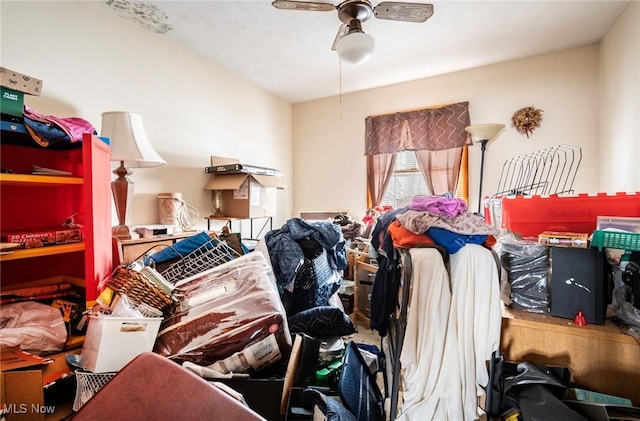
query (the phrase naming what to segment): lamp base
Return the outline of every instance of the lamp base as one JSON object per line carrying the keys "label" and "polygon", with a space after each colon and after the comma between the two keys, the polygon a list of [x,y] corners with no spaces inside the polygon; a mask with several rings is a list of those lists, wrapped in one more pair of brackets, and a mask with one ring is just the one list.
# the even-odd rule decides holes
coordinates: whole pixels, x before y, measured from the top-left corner
{"label": "lamp base", "polygon": [[125,225],[120,225],[112,227],[112,236],[120,240],[127,240],[132,239],[131,233],[129,227]]}
{"label": "lamp base", "polygon": [[112,228],[112,236],[121,240],[127,240],[132,238],[131,233],[126,223],[132,195],[133,195],[134,183],[126,177],[132,173],[124,166],[124,162],[120,161],[120,166],[112,172],[118,177],[112,181],[111,186],[115,206],[118,219],[118,225]]}

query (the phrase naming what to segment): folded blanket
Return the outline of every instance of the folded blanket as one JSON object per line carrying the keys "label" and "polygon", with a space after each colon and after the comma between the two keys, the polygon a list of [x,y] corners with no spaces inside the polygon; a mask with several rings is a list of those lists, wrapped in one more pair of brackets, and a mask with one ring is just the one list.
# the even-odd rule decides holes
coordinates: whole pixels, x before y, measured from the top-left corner
{"label": "folded blanket", "polygon": [[83,134],[87,133],[97,135],[97,131],[91,123],[79,117],[58,117],[42,114],[24,104],[24,116],[25,126],[36,142],[45,147],[61,141],[69,142],[73,143],[82,141]]}

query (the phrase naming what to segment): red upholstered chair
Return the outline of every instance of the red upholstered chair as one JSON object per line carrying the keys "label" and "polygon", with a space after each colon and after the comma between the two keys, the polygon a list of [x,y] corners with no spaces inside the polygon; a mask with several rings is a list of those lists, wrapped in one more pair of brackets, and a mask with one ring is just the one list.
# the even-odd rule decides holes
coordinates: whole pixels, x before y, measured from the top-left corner
{"label": "red upholstered chair", "polygon": [[180,420],[245,421],[264,421],[264,418],[216,386],[170,360],[155,353],[148,352],[139,355],[127,365],[81,408],[71,419],[75,421],[94,421],[125,420],[148,421]]}

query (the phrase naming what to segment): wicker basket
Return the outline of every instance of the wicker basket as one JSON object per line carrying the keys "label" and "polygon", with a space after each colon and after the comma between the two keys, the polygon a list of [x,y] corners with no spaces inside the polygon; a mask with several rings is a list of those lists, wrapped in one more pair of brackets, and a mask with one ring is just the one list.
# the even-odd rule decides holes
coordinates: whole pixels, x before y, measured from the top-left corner
{"label": "wicker basket", "polygon": [[75,372],[77,383],[76,393],[73,405],[73,410],[77,411],[118,373],[113,372],[103,373],[94,373],[77,370]]}
{"label": "wicker basket", "polygon": [[145,268],[141,271],[138,271],[124,267],[119,267],[112,273],[106,285],[116,293],[125,295],[136,305],[145,304],[163,312],[171,308],[175,302],[172,296],[173,286],[167,282],[163,280],[161,276],[151,268]]}

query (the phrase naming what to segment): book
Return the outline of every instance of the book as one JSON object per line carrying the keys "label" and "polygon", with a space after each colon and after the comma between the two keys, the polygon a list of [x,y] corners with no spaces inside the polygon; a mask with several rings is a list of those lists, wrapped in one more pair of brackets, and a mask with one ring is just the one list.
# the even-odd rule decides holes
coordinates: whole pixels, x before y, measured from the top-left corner
{"label": "book", "polygon": [[35,165],[33,165],[32,170],[32,174],[37,175],[50,175],[67,176],[71,176],[72,174],[71,172],[67,171],[48,168],[42,167]]}
{"label": "book", "polygon": [[2,232],[1,237],[1,242],[18,244],[23,249],[49,246],[81,242],[82,240],[82,232],[80,228],[75,228],[55,227],[53,228],[40,228],[28,230],[15,230]]}
{"label": "book", "polygon": [[282,174],[279,170],[270,168],[250,165],[237,163],[232,164],[220,165],[205,167],[205,173],[215,174],[230,173],[242,173],[264,175],[277,176],[281,176]]}

